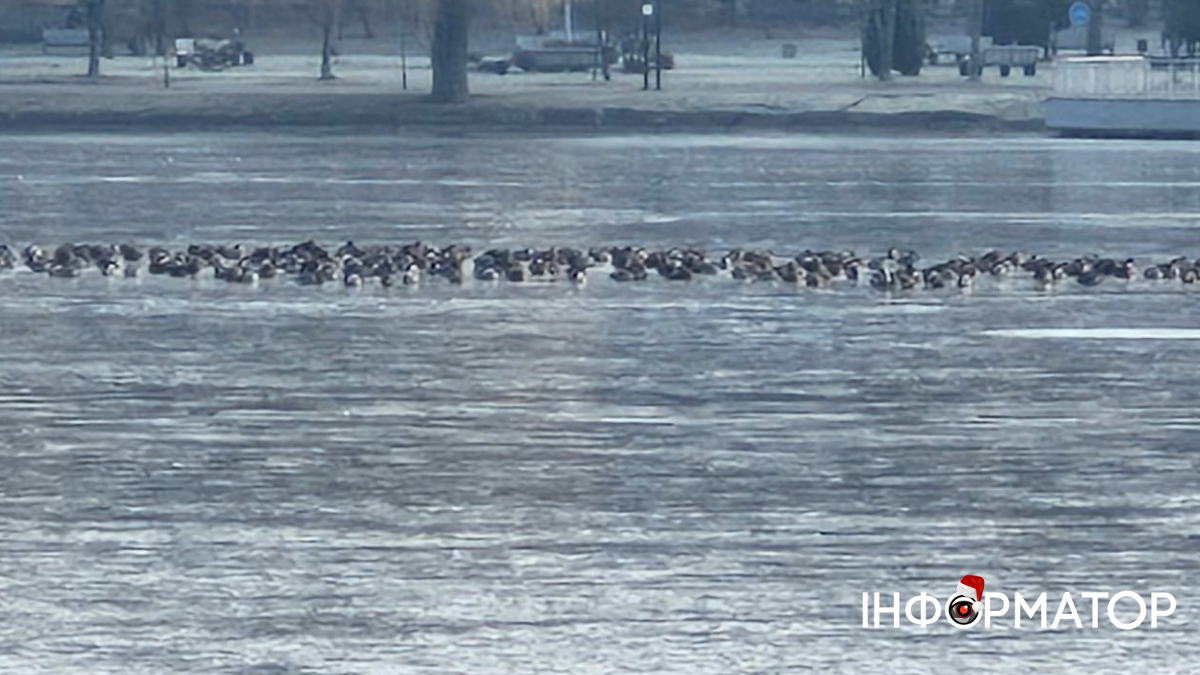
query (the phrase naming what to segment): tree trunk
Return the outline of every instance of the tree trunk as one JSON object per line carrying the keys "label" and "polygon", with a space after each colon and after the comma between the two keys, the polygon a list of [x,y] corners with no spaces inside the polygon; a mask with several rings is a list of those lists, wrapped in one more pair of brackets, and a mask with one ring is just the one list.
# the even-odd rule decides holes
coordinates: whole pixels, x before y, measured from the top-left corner
{"label": "tree trunk", "polygon": [[330,80],[335,79],[332,70],[333,40],[335,17],[336,13],[331,2],[327,2],[325,8],[325,12],[322,18],[323,39],[322,52],[322,60],[319,80]]}
{"label": "tree trunk", "polygon": [[234,31],[235,35],[240,36],[244,35],[249,29],[251,20],[252,3],[246,0],[241,0],[236,2],[231,3],[228,8],[229,15],[233,23]]}
{"label": "tree trunk", "polygon": [[469,95],[467,72],[468,56],[469,0],[438,0],[431,56],[433,71],[432,99],[444,103],[464,103]]}
{"label": "tree trunk", "polygon": [[192,3],[188,1],[175,3],[175,10],[181,35],[186,36],[192,36],[190,22],[192,15]]}
{"label": "tree trunk", "polygon": [[882,30],[880,47],[883,58],[880,63],[883,74],[879,76],[884,80],[890,80],[894,65],[895,49],[895,31],[898,0],[886,0],[882,9],[881,24]]}
{"label": "tree trunk", "polygon": [[87,6],[87,27],[89,35],[89,55],[87,77],[95,79],[100,77],[100,60],[102,48],[103,36],[102,26],[104,5],[104,0],[89,0]]}
{"label": "tree trunk", "polygon": [[1087,27],[1087,56],[1098,56],[1103,54],[1103,0],[1092,3],[1093,10],[1091,19]]}
{"label": "tree trunk", "polygon": [[1125,5],[1125,10],[1128,27],[1140,27],[1144,25],[1149,11],[1149,0],[1126,0]]}
{"label": "tree trunk", "polygon": [[[362,25],[364,33],[364,38],[370,40],[375,38],[376,34],[374,27],[375,14],[373,13],[376,8],[367,2],[360,2],[358,8],[358,12]],[[379,14],[386,14],[386,10],[379,7]]]}
{"label": "tree trunk", "polygon": [[872,73],[882,80],[890,80],[893,68],[895,27],[897,8],[897,0],[870,0],[865,21],[863,40],[863,50]]}
{"label": "tree trunk", "polygon": [[1167,0],[1164,4],[1163,10],[1164,20],[1164,32],[1173,40],[1173,54],[1177,54],[1180,48],[1200,40],[1200,6],[1188,0]]}
{"label": "tree trunk", "polygon": [[153,0],[152,11],[152,27],[155,43],[155,55],[159,57],[166,57],[166,11],[165,4],[167,0]]}
{"label": "tree trunk", "polygon": [[927,47],[922,4],[921,0],[900,0],[896,13],[895,36],[893,61],[895,69],[905,76],[918,76],[925,61]]}
{"label": "tree trunk", "polygon": [[863,54],[873,74],[882,80],[891,80],[893,69],[909,76],[919,75],[926,56],[926,43],[922,0],[868,0],[863,33]]}

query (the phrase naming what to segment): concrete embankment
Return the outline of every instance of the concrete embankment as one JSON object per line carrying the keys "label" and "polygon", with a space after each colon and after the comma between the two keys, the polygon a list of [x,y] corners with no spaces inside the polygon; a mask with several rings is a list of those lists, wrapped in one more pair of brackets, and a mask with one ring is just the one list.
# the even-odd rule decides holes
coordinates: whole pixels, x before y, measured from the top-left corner
{"label": "concrete embankment", "polygon": [[588,130],[790,130],[794,131],[819,130],[903,129],[937,132],[988,131],[1038,131],[1044,127],[1039,105],[1009,101],[996,105],[985,99],[941,105],[936,101],[913,102],[893,99],[890,106],[816,106],[776,109],[742,105],[726,106],[647,107],[558,103],[547,107],[534,102],[497,101],[485,96],[459,106],[437,105],[415,95],[347,93],[166,92],[138,93],[85,85],[43,85],[8,91],[0,87],[0,128],[12,131],[109,129],[138,131],[145,130],[248,128],[385,128],[390,129],[496,127],[530,131],[561,129]]}

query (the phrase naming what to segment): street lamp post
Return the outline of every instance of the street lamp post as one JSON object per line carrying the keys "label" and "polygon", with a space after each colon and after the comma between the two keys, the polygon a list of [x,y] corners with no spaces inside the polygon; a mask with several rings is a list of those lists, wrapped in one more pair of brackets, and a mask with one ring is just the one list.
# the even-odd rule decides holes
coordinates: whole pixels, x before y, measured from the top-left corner
{"label": "street lamp post", "polygon": [[406,33],[407,27],[402,15],[400,23],[400,41],[402,80],[402,90],[407,91],[408,85],[406,51]]}
{"label": "street lamp post", "polygon": [[567,0],[564,4],[564,27],[566,35],[566,39],[568,44],[574,43],[573,18],[573,10],[571,0]]}
{"label": "street lamp post", "polygon": [[654,0],[655,6],[655,54],[656,62],[655,66],[656,76],[656,90],[662,91],[662,56],[661,47],[662,25],[662,19],[661,0]]}
{"label": "street lamp post", "polygon": [[654,5],[648,1],[641,6],[641,10],[643,19],[642,24],[642,46],[643,68],[643,90],[649,90],[649,80],[650,66],[649,62],[650,50],[650,22],[654,14]]}

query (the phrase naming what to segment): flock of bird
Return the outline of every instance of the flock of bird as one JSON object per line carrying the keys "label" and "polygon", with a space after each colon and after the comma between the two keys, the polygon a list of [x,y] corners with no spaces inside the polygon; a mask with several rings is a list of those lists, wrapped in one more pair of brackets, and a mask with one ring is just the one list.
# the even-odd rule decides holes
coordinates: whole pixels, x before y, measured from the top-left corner
{"label": "flock of bird", "polygon": [[359,246],[351,242],[328,249],[310,240],[293,246],[193,245],[178,251],[159,246],[144,249],[130,244],[108,245],[64,244],[51,250],[32,244],[19,252],[0,243],[0,272],[24,264],[28,269],[54,277],[77,277],[95,268],[101,275],[133,277],[143,273],[191,279],[206,275],[229,283],[252,283],[285,275],[304,285],[337,284],[354,287],[376,281],[383,286],[419,284],[422,280],[441,280],[458,285],[469,278],[489,282],[566,281],[577,285],[586,283],[589,275],[601,274],[617,282],[643,282],[655,276],[672,282],[722,276],[742,281],[767,282],[822,288],[835,284],[865,283],[879,291],[973,287],[981,279],[1025,276],[1044,289],[1067,280],[1090,287],[1108,280],[1176,280],[1184,284],[1200,283],[1200,261],[1181,257],[1139,271],[1133,259],[1090,256],[1057,260],[1019,253],[988,252],[978,256],[961,256],[924,266],[915,251],[892,249],[877,257],[861,257],[850,251],[804,251],[794,256],[739,248],[714,256],[693,248],[648,249],[631,246],[589,248],[491,249],[474,256],[470,248],[456,244],[437,248],[420,242],[394,246],[383,245]]}

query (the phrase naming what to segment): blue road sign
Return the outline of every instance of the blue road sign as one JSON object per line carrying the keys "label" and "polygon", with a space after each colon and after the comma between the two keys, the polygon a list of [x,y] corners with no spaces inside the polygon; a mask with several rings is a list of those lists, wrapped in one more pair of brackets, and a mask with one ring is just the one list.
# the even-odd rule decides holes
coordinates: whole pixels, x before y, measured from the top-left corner
{"label": "blue road sign", "polygon": [[1081,1],[1076,1],[1070,7],[1068,13],[1070,22],[1072,26],[1085,26],[1089,24],[1092,16],[1092,10],[1089,4]]}

